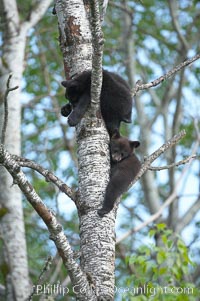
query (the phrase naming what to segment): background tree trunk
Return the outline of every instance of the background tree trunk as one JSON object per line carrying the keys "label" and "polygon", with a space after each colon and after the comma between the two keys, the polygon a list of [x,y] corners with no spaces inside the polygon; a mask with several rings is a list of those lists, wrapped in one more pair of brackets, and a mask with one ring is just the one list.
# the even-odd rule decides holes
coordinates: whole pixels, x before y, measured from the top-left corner
{"label": "background tree trunk", "polygon": [[[21,128],[21,82],[25,64],[24,59],[25,54],[26,38],[27,33],[31,26],[35,24],[45,12],[51,1],[44,1],[39,14],[36,16],[30,14],[30,19],[21,24],[19,15],[17,5],[15,0],[1,0],[0,2],[3,31],[2,57],[0,63],[0,136],[2,132],[2,126],[4,119],[4,96],[6,88],[6,84],[10,73],[13,74],[10,86],[12,87],[19,86],[19,88],[13,92],[10,92],[7,99],[9,108],[8,125],[7,124],[5,144],[10,153],[20,155],[21,143],[20,134]],[[6,213],[0,220],[0,227],[1,235],[4,245],[4,263],[7,267],[7,274],[5,275],[7,300],[17,300],[21,301],[26,299],[29,293],[30,289],[26,245],[21,193],[17,185],[13,185],[12,179],[8,172],[4,168],[0,166],[0,207],[6,209]]]}

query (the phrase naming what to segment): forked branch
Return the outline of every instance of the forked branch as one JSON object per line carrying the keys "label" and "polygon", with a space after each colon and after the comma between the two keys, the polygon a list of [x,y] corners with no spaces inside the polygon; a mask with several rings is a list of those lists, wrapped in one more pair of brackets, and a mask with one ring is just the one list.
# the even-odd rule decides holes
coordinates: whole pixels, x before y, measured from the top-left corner
{"label": "forked branch", "polygon": [[148,169],[152,171],[159,171],[172,168],[175,167],[177,167],[184,164],[189,163],[191,159],[193,159],[197,158],[197,155],[192,155],[188,157],[187,157],[184,159],[174,163],[164,166],[159,167],[158,165],[158,167],[154,166],[150,166]]}
{"label": "forked branch", "polygon": [[134,89],[133,90],[133,96],[135,96],[136,95],[138,91],[148,89],[152,87],[154,87],[158,85],[165,80],[171,77],[176,73],[185,67],[191,64],[195,61],[199,59],[200,58],[200,54],[198,54],[193,57],[189,59],[186,60],[175,67],[171,70],[169,71],[165,74],[156,79],[149,83],[145,84],[141,83],[141,81],[140,80],[136,82],[136,85]]}
{"label": "forked branch", "polygon": [[27,167],[32,169],[36,171],[42,175],[45,179],[47,182],[51,182],[54,184],[64,193],[70,198],[74,201],[76,200],[76,192],[68,186],[61,180],[50,171],[42,167],[42,166],[35,162],[26,158],[21,157],[16,155],[12,155],[12,159],[13,159],[22,167]]}
{"label": "forked branch", "polygon": [[43,202],[27,179],[23,172],[21,171],[19,163],[13,160],[12,157],[2,144],[0,146],[0,162],[7,170],[13,178],[13,183],[17,184],[26,197],[28,201],[42,219],[46,225],[50,234],[50,237],[54,242],[57,248],[58,252],[61,257],[63,261],[64,265],[68,270],[70,277],[73,281],[73,285],[76,285],[77,290],[77,298],[85,294],[85,298],[94,293],[90,288],[89,283],[85,274],[81,269],[79,265],[74,258],[74,253],[69,243],[61,225],[58,222],[55,215]]}
{"label": "forked branch", "polygon": [[157,150],[148,157],[146,158],[144,163],[143,163],[139,172],[135,178],[131,186],[140,179],[143,174],[149,169],[152,162],[156,160],[159,156],[167,150],[172,147],[180,141],[186,134],[185,130],[183,130],[176,135],[170,139],[165,143]]}
{"label": "forked branch", "polygon": [[[116,244],[120,243],[122,241],[128,237],[132,234],[139,231],[145,227],[153,222],[161,216],[165,208],[168,206],[176,199],[177,195],[177,191],[181,183],[184,176],[190,167],[192,163],[192,162],[197,156],[193,154],[195,154],[199,145],[199,142],[197,141],[192,151],[192,155],[188,158],[190,158],[189,163],[187,166],[185,166],[181,174],[174,187],[174,189],[172,193],[165,201],[160,207],[158,211],[154,214],[152,215],[145,221],[138,226],[130,230],[117,239]],[[165,147],[165,144],[161,146],[158,150],[148,157],[147,160],[148,162],[152,160],[155,155],[155,153],[159,153],[162,148],[168,149],[170,147],[175,144],[185,135],[185,131],[182,131],[167,142]],[[146,163],[144,163],[143,166],[145,165],[145,169],[146,167]],[[139,172],[138,176],[141,173]]]}

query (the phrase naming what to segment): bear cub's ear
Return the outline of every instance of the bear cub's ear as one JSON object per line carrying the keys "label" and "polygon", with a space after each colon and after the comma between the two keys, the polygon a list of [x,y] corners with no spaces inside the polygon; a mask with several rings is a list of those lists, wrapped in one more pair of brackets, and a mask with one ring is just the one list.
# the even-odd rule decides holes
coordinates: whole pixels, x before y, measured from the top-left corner
{"label": "bear cub's ear", "polygon": [[61,83],[65,88],[69,88],[78,86],[78,82],[75,80],[71,79],[71,80],[62,81]]}
{"label": "bear cub's ear", "polygon": [[62,81],[61,83],[66,89],[68,86],[68,81]]}
{"label": "bear cub's ear", "polygon": [[137,148],[140,146],[140,142],[138,141],[129,141],[130,145],[132,149]]}

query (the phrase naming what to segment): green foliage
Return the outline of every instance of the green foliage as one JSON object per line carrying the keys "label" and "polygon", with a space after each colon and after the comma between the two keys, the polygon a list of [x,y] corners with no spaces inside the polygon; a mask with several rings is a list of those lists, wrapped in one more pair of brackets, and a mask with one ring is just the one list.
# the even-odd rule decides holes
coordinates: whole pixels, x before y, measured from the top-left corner
{"label": "green foliage", "polygon": [[[53,16],[50,8],[39,24],[31,30],[27,38],[26,57],[23,86],[24,96],[22,103],[22,154],[52,171],[64,181],[72,187],[77,187],[76,146],[74,142],[74,130],[68,127],[66,118],[60,116],[60,107],[65,103],[64,90],[60,83],[65,76],[63,70],[63,61],[58,39],[57,17]],[[127,44],[129,29],[126,22],[129,17],[120,7],[124,5],[126,1],[117,0],[109,3],[103,29],[105,38],[104,67],[119,73],[124,78],[128,79],[127,65],[134,64],[135,80],[139,79],[148,82],[163,74],[185,59],[187,55],[180,46],[177,34],[171,21],[168,2],[151,0],[139,1],[127,1],[128,9],[133,9],[133,17],[131,25],[131,31],[133,51],[132,56],[133,60],[127,62]],[[159,234],[159,240],[163,246],[141,246],[136,254],[125,260],[119,256],[116,261],[116,280],[124,281],[127,274],[127,265],[133,266],[135,277],[128,278],[126,284],[132,286],[148,284],[150,288],[161,287],[161,283],[180,285],[187,285],[183,276],[190,272],[190,261],[187,250],[180,238],[174,236],[161,224],[149,232],[150,239]],[[158,106],[154,101],[149,91],[139,92],[140,102],[144,104],[144,113],[147,119],[146,124],[157,116],[155,121],[159,119],[159,123],[150,125],[153,136],[152,142],[158,144],[157,137],[161,138],[159,144],[164,142],[171,132],[171,123],[167,124],[166,134],[163,125],[163,110],[168,106],[172,109],[168,111],[167,119],[172,120],[175,110],[179,80],[179,73],[174,78],[166,81],[156,88],[152,90],[158,98]],[[41,220],[29,205],[25,201],[24,206],[28,250],[31,279],[35,283],[48,255],[54,255],[55,251],[54,244],[50,241],[48,232]],[[26,174],[36,191],[47,205],[55,211],[61,223],[72,246],[77,250],[79,243],[77,214],[58,208],[57,199],[60,195],[52,183],[48,183],[35,172],[28,168]],[[190,154],[191,146],[196,137],[193,120],[189,114],[191,102],[200,92],[199,83],[200,69],[193,64],[191,68],[187,68],[184,85],[192,93],[188,96],[185,90],[181,92],[184,96],[181,105],[183,117],[178,130],[185,127],[187,135],[179,144],[181,151],[176,153],[181,157]],[[198,1],[179,1],[180,8],[178,20],[181,26],[181,33],[185,34],[190,50],[195,53],[199,48],[199,39],[197,39],[200,23]],[[145,197],[145,190],[134,188],[123,196],[123,203],[125,207],[129,198],[124,219],[117,219],[121,231],[128,230],[134,227],[136,221],[143,219],[143,213],[149,210]],[[193,296],[186,296],[158,295],[151,297],[147,295],[133,296],[127,294],[124,300],[174,300],[192,300]],[[122,124],[121,133],[127,137],[131,133],[133,139],[147,139],[139,136],[138,117],[133,105],[133,125]],[[158,188],[160,200],[165,200],[171,190],[168,175],[162,183],[159,172],[153,185]],[[146,233],[139,233],[130,237],[125,247],[126,253],[138,248],[137,238],[141,242],[145,237]],[[18,0],[18,4],[21,21],[26,19],[32,6],[33,2]],[[174,95],[168,104],[165,103],[169,89],[173,86]],[[63,267],[56,280],[62,281],[66,276],[67,272]],[[197,231],[195,241],[199,236],[199,227]],[[56,267],[56,263],[52,263],[52,271]],[[61,203],[71,202],[64,198]],[[138,152],[142,159],[144,154],[140,153],[140,148]],[[0,215],[4,214],[3,210]]]}
{"label": "green foliage", "polygon": [[167,229],[165,224],[157,224],[154,229],[149,231],[149,237],[156,237],[158,244],[150,244],[149,246],[143,245],[138,248],[137,253],[127,258],[127,262],[135,273],[126,279],[125,285],[127,292],[123,294],[123,300],[138,301],[148,300],[157,301],[179,300],[190,301],[195,300],[198,295],[198,289],[189,281],[191,272],[195,265],[191,260],[188,253],[188,249],[180,237],[172,232],[171,230]]}

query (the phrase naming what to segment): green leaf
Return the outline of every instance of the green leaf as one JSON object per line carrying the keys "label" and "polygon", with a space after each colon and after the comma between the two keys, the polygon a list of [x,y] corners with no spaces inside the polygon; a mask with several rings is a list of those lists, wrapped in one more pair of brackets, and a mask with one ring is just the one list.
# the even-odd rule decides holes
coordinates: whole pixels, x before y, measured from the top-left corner
{"label": "green leaf", "polygon": [[173,241],[172,240],[168,240],[167,242],[167,246],[170,250],[173,246]]}
{"label": "green leaf", "polygon": [[149,236],[151,237],[155,236],[156,232],[156,230],[152,229],[149,231]]}
{"label": "green leaf", "polygon": [[159,275],[163,275],[164,274],[168,271],[168,267],[162,267],[160,268],[159,269]]}
{"label": "green leaf", "polygon": [[162,264],[166,259],[167,258],[166,254],[164,250],[160,250],[157,255],[156,257],[158,264]]}
{"label": "green leaf", "polygon": [[158,230],[162,230],[166,229],[166,224],[162,223],[158,224],[156,226]]}
{"label": "green leaf", "polygon": [[137,257],[134,255],[130,257],[129,260],[129,264],[135,264],[133,263],[137,262]]}

